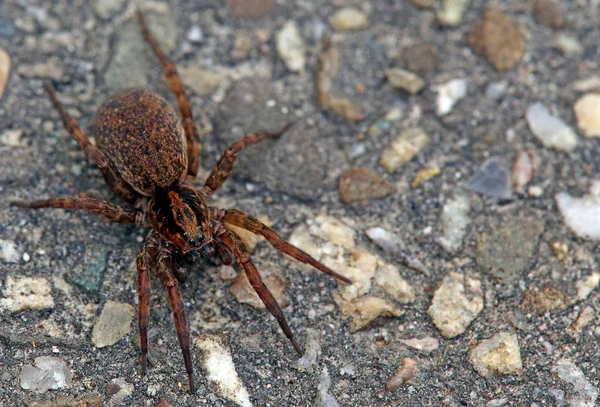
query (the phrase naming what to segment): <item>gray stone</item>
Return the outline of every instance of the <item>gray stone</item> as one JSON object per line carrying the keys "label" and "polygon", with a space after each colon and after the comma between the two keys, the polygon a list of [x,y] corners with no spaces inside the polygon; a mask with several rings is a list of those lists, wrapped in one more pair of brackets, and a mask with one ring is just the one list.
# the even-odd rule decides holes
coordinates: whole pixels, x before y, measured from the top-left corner
{"label": "gray stone", "polygon": [[92,341],[96,347],[100,348],[117,343],[121,338],[129,333],[131,327],[131,323],[134,313],[134,309],[130,304],[113,301],[108,301],[103,308],[101,313],[94,327],[92,334]]}
{"label": "gray stone", "polygon": [[69,270],[65,275],[65,280],[69,283],[79,287],[88,293],[93,294],[97,294],[102,286],[107,266],[107,258],[110,250],[104,245],[90,245],[86,250],[82,257],[74,256],[69,256],[66,260],[70,265]]}
{"label": "gray stone", "polygon": [[460,249],[470,221],[469,212],[471,208],[471,204],[469,198],[465,194],[457,193],[455,197],[447,202],[444,206],[440,217],[439,226],[442,231],[438,240],[443,248],[450,253],[453,253]]}
{"label": "gray stone", "polygon": [[471,190],[491,197],[508,200],[512,198],[511,175],[511,171],[503,160],[498,157],[492,157],[484,162],[480,169],[475,172],[468,183],[467,188]]}
{"label": "gray stone", "polygon": [[23,389],[35,391],[41,393],[51,390],[70,387],[72,374],[64,361],[55,357],[43,356],[35,358],[35,367],[31,366],[24,366],[21,371],[20,378],[20,384]]}
{"label": "gray stone", "polygon": [[596,406],[596,401],[598,397],[598,389],[587,379],[582,371],[571,361],[567,359],[560,359],[553,368],[553,372],[557,374],[559,378],[573,386],[569,391],[568,399],[570,407],[591,407]]}
{"label": "gray stone", "polygon": [[523,371],[523,367],[520,353],[520,349],[517,336],[515,333],[502,332],[497,334],[491,338],[483,340],[474,348],[470,351],[469,358],[475,370],[484,377],[491,377],[497,375],[521,375]]}
{"label": "gray stone", "polygon": [[20,256],[16,248],[16,244],[14,242],[6,240],[0,240],[0,260],[7,263],[19,263],[20,259]]}

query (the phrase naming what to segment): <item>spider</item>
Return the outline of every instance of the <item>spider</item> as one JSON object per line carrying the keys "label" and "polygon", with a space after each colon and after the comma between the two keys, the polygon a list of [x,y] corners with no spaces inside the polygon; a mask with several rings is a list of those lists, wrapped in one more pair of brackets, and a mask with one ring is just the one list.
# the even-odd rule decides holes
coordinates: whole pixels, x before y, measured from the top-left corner
{"label": "spider", "polygon": [[253,217],[237,209],[220,209],[207,204],[208,200],[228,178],[237,155],[242,150],[267,138],[280,136],[289,128],[290,124],[276,131],[259,131],[248,134],[233,143],[223,152],[201,188],[194,188],[193,183],[199,169],[201,146],[190,103],[175,66],[161,50],[148,28],[142,13],[137,10],[137,19],[144,38],[161,64],[164,75],[176,98],[182,117],[181,123],[174,109],[159,94],[143,89],[132,89],[122,91],[103,103],[96,115],[94,124],[97,147],[91,143],[82,129],[64,108],[53,86],[46,82],[45,88],[66,129],[77,142],[88,158],[96,164],[109,188],[120,198],[134,206],[131,210],[110,202],[89,197],[81,198],[58,198],[29,202],[15,201],[12,205],[28,208],[57,208],[78,209],[101,215],[115,222],[152,227],[136,259],[138,278],[138,321],[141,349],[140,361],[142,374],[146,373],[148,361],[148,333],[150,306],[150,274],[153,269],[168,293],[178,339],[188,377],[190,392],[194,393],[193,369],[188,324],[179,285],[188,278],[184,265],[193,263],[200,258],[218,257],[225,264],[231,264],[234,258],[243,269],[250,283],[268,310],[274,317],[298,354],[302,353],[280,307],[263,281],[240,237],[225,224],[234,225],[263,236],[274,248],[344,282],[351,282],[284,240],[276,232]]}

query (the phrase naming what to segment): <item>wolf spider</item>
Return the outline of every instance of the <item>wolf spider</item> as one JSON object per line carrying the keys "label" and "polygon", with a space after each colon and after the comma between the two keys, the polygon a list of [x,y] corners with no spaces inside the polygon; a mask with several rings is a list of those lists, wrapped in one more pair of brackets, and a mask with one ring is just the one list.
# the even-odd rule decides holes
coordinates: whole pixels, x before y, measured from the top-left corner
{"label": "wolf spider", "polygon": [[149,313],[150,309],[150,273],[153,268],[167,291],[173,314],[177,335],[189,381],[190,391],[194,392],[193,369],[190,351],[190,336],[182,297],[179,286],[187,277],[183,264],[195,262],[199,257],[218,256],[226,265],[235,260],[243,268],[250,283],[268,310],[275,318],[296,351],[301,355],[302,351],[295,339],[280,307],[263,281],[240,237],[225,224],[234,225],[263,236],[274,248],[344,282],[351,282],[317,261],[306,253],[282,239],[276,232],[248,214],[236,209],[221,209],[207,205],[207,201],[229,176],[238,152],[267,138],[276,137],[288,130],[289,124],[277,131],[259,131],[246,135],[232,144],[223,152],[201,188],[196,190],[192,184],[198,172],[201,148],[198,131],[194,122],[190,103],[174,64],[163,53],[148,28],[142,13],[138,11],[137,18],[144,38],[160,62],[167,81],[175,95],[182,117],[181,123],[174,109],[160,96],[148,90],[136,89],[122,91],[104,103],[100,108],[95,119],[96,139],[97,147],[92,144],[78,124],[63,107],[54,88],[49,83],[45,86],[50,98],[60,115],[65,128],[84,151],[87,157],[97,165],[110,189],[123,200],[134,205],[134,209],[127,209],[107,201],[91,198],[59,198],[29,202],[12,202],[16,206],[30,208],[58,208],[79,209],[102,215],[115,222],[153,227],[137,257],[139,307],[138,322],[140,337],[142,375],[146,372],[147,366]]}

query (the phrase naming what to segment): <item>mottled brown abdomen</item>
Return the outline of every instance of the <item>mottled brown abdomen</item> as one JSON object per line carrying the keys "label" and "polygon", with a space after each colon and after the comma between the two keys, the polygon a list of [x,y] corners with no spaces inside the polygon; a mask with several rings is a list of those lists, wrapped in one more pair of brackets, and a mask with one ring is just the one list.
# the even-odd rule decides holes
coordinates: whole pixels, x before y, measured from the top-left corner
{"label": "mottled brown abdomen", "polygon": [[180,182],[185,176],[187,169],[186,139],[178,116],[165,99],[153,92],[141,89],[131,89],[119,93],[102,104],[96,116],[94,124],[96,141],[98,146],[112,162],[125,181],[143,195],[152,195],[157,188],[167,188]]}

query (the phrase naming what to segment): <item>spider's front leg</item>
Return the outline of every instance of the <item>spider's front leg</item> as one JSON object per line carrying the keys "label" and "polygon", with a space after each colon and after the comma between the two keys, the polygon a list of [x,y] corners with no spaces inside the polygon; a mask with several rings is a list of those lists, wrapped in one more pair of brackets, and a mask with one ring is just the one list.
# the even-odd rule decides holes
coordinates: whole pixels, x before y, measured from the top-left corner
{"label": "spider's front leg", "polygon": [[292,123],[288,123],[282,128],[276,131],[260,131],[248,134],[231,144],[221,155],[219,159],[209,175],[202,189],[202,191],[206,198],[210,197],[226,180],[231,172],[235,160],[237,155],[240,151],[260,142],[265,138],[276,137],[281,135],[288,130]]}
{"label": "spider's front leg", "polygon": [[179,286],[178,280],[174,274],[174,267],[171,250],[173,246],[165,246],[160,249],[156,258],[157,262],[157,273],[164,287],[166,288],[173,313],[174,322],[180,347],[183,355],[185,367],[188,375],[189,384],[191,393],[195,392],[193,377],[193,368],[190,350],[190,335],[183,301]]}
{"label": "spider's front leg", "polygon": [[281,328],[298,354],[302,356],[302,350],[296,341],[284,315],[278,303],[268,288],[264,283],[257,269],[252,261],[246,248],[240,237],[235,233],[224,226],[219,224],[215,228],[213,235],[216,239],[221,239],[226,246],[231,250],[237,262],[244,270],[251,285],[269,311],[277,320]]}

